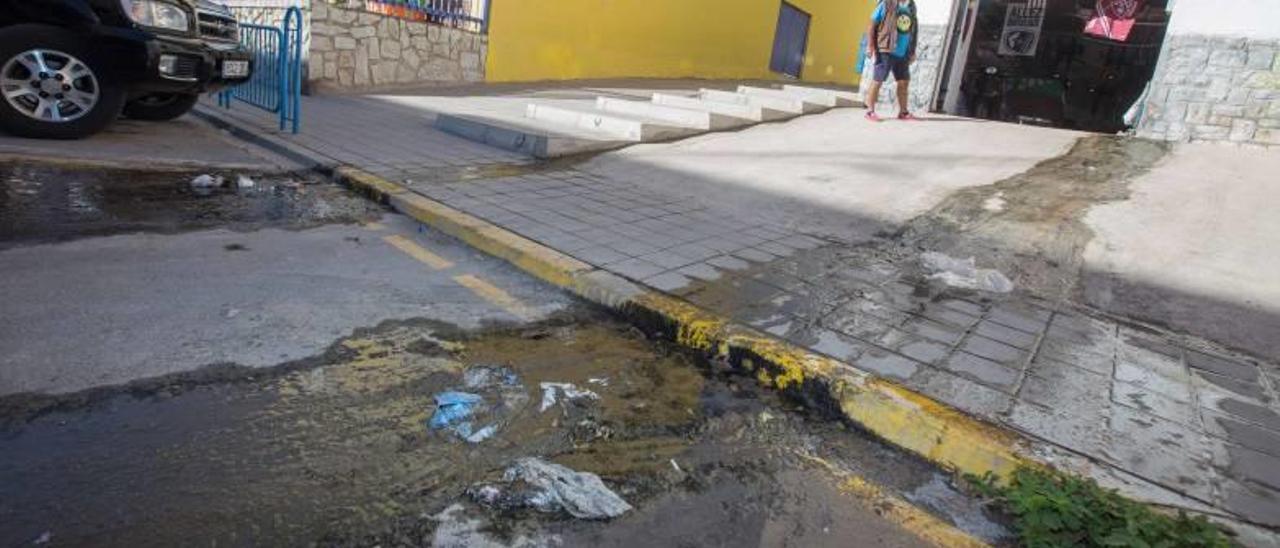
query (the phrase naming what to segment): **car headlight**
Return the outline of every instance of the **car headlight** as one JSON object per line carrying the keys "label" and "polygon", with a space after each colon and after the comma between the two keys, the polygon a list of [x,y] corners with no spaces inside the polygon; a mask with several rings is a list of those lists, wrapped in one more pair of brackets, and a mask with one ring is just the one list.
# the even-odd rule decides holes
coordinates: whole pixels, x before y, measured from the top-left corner
{"label": "car headlight", "polygon": [[191,28],[188,13],[177,5],[168,2],[157,0],[120,0],[125,12],[137,24],[148,27],[185,32]]}

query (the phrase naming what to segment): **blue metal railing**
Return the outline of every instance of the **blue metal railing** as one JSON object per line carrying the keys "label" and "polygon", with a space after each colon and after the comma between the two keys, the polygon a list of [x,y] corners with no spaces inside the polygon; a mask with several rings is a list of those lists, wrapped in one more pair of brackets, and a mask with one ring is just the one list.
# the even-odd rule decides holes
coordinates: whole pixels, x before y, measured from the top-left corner
{"label": "blue metal railing", "polygon": [[479,32],[487,32],[489,0],[365,0],[365,10],[368,11],[405,19],[429,22],[457,27]]}
{"label": "blue metal railing", "polygon": [[253,53],[252,76],[247,82],[221,92],[218,96],[219,104],[225,108],[229,108],[235,99],[278,115],[280,131],[288,129],[295,134],[299,131],[301,108],[302,16],[300,8],[293,7],[286,10],[280,27],[246,24],[240,25],[241,43]]}

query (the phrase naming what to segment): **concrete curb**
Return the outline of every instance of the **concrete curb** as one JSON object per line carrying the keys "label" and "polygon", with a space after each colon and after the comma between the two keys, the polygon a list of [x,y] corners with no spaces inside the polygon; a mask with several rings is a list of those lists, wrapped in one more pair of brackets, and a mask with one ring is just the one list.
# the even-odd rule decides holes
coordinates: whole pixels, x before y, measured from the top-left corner
{"label": "concrete curb", "polygon": [[506,260],[530,274],[595,303],[614,309],[647,331],[656,332],[682,346],[751,374],[761,383],[778,389],[822,412],[850,420],[888,442],[908,450],[950,470],[981,475],[988,472],[1004,477],[1020,465],[1035,464],[1025,440],[1019,435],[982,422],[948,406],[833,359],[783,341],[678,299],[595,267],[475,217],[415,193],[395,183],[351,167],[339,167],[334,174],[341,182],[419,221],[487,253]]}

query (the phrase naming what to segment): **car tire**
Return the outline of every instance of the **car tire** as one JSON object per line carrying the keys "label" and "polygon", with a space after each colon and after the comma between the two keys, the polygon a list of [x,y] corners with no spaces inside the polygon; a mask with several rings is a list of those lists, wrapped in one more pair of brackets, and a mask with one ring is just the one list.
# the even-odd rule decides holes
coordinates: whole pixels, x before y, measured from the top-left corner
{"label": "car tire", "polygon": [[170,93],[148,95],[130,101],[125,105],[123,113],[127,118],[146,121],[166,121],[175,119],[192,110],[199,99],[199,95]]}
{"label": "car tire", "polygon": [[46,25],[25,24],[0,29],[0,129],[16,136],[57,139],[79,139],[103,130],[119,116],[125,100],[125,91],[112,74],[105,74],[103,70],[107,65],[89,46],[88,42],[68,30]]}

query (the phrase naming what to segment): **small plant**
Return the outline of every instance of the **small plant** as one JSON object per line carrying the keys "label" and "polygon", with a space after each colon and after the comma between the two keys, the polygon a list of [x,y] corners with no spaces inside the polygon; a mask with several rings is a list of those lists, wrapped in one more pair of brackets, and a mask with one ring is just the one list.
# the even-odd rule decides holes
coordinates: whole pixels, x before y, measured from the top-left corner
{"label": "small plant", "polygon": [[1162,514],[1143,504],[1124,498],[1113,490],[1102,488],[1094,481],[1040,468],[1022,467],[1015,471],[1008,485],[1000,485],[990,473],[984,476],[965,475],[965,479],[977,493],[993,500],[1014,519],[1014,526],[1022,544],[1031,548],[1076,546],[1173,547],[1225,547],[1233,545],[1226,532],[1203,517],[1190,517],[1181,512],[1176,516]]}

